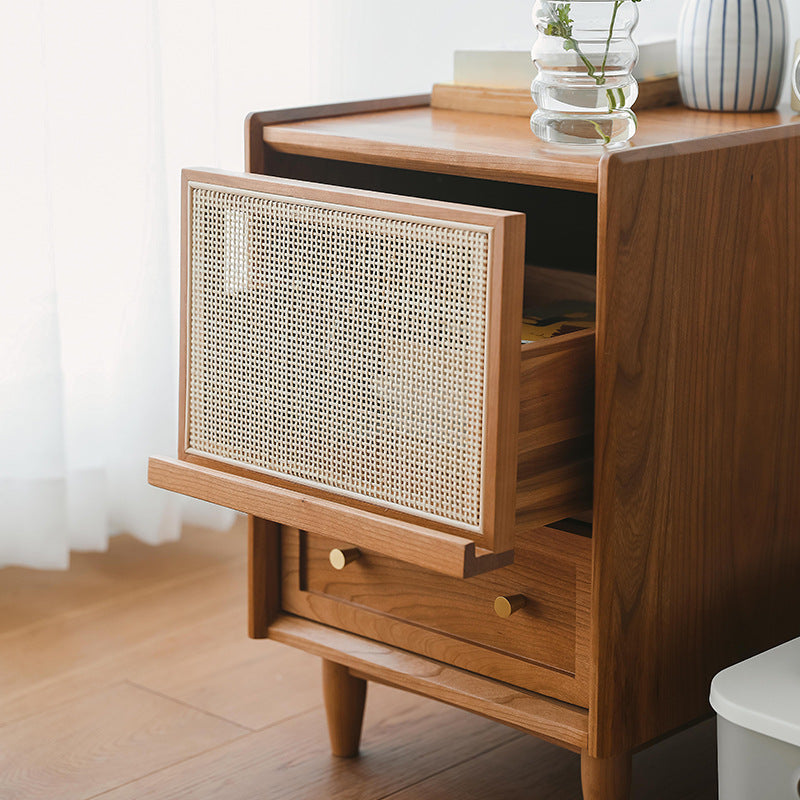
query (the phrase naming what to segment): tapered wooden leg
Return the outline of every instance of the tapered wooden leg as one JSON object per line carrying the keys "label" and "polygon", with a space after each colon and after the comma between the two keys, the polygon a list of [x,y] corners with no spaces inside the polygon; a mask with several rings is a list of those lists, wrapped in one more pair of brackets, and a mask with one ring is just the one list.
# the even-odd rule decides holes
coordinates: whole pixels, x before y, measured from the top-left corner
{"label": "tapered wooden leg", "polygon": [[331,747],[334,756],[345,757],[354,757],[358,755],[366,696],[367,681],[352,676],[347,668],[334,662],[323,659],[323,689]]}
{"label": "tapered wooden leg", "polygon": [[584,800],[629,800],[631,785],[631,753],[606,759],[593,758],[584,752],[581,757],[581,765],[583,796]]}

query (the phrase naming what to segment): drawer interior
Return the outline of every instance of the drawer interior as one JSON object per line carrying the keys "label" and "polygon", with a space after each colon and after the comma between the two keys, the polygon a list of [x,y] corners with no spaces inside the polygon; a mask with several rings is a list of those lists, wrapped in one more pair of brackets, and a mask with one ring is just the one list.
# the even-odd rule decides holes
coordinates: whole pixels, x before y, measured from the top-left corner
{"label": "drawer interior", "polygon": [[546,341],[523,345],[520,381],[520,406],[516,487],[516,523],[518,534],[526,530],[591,510],[593,500],[594,400],[595,335],[593,329],[560,336]]}
{"label": "drawer interior", "polygon": [[278,152],[267,147],[269,174],[347,187],[520,212],[526,214],[525,260],[526,266],[522,310],[537,313],[573,313],[575,304],[588,309],[596,304],[597,220],[598,208],[596,194],[391,167],[372,165]]}

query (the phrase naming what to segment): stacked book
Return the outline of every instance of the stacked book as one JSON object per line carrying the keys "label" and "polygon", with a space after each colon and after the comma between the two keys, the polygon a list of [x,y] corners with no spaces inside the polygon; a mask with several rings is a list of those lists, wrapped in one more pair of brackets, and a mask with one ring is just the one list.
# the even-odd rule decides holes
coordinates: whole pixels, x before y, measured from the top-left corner
{"label": "stacked book", "polygon": [[[441,83],[434,86],[432,103],[434,107],[471,111],[481,111],[526,116],[531,114],[534,107],[530,94],[530,86],[537,73],[529,51],[461,50],[454,53],[454,79],[452,83]],[[636,110],[665,106],[680,102],[677,75],[677,56],[675,39],[639,43],[640,56],[634,75],[639,82],[639,97],[635,105]]]}
{"label": "stacked book", "polygon": [[595,303],[577,301],[563,301],[525,309],[523,313],[521,340],[523,344],[541,341],[570,333],[591,329],[595,328]]}

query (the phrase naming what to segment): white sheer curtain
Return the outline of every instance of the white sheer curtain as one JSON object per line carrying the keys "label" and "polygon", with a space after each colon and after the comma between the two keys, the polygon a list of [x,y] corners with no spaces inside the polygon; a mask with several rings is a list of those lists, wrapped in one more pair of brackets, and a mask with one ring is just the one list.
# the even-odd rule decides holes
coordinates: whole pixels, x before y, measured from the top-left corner
{"label": "white sheer curtain", "polygon": [[166,223],[160,85],[157,53],[146,45],[154,37],[153,7],[108,10],[101,3],[23,3],[6,10],[0,40],[0,72],[3,82],[4,121],[0,129],[2,263],[0,313],[0,564],[65,567],[70,549],[103,549],[109,533],[127,530],[152,543],[177,536],[180,515],[179,502],[148,487],[143,479],[148,451],[172,451],[175,400],[173,369],[175,354]]}
{"label": "white sheer curtain", "polygon": [[[186,513],[209,524],[228,525],[233,515],[211,507],[199,508],[146,485],[147,455],[175,452],[176,376],[175,254],[169,229],[161,26],[158,4],[84,2],[18,3],[4,11],[0,39],[3,121],[0,127],[2,278],[0,282],[0,563],[64,568],[70,549],[104,549],[109,535],[124,530],[153,543],[176,537]],[[218,113],[212,92],[209,116]]]}
{"label": "white sheer curtain", "polygon": [[242,167],[242,123],[248,110],[427,91],[435,80],[449,80],[454,48],[530,46],[530,0],[408,0],[403,4],[358,0],[55,0],[0,0],[0,445],[0,563],[63,568],[72,549],[104,549],[110,534],[126,530],[151,543],[175,538],[186,517],[223,527],[232,519],[227,512],[184,502],[145,484],[147,455],[175,453],[177,405],[176,393],[179,172],[180,166]]}

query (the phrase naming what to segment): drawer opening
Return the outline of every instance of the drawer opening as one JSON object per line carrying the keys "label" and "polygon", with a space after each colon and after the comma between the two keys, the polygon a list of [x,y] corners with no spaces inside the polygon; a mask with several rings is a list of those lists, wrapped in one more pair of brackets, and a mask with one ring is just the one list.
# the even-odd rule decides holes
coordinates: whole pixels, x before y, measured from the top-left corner
{"label": "drawer opening", "polygon": [[[595,335],[596,276],[527,264],[525,270],[521,347],[522,355],[517,493],[517,529],[519,533],[541,524],[547,524],[562,530],[591,536],[593,489]],[[552,523],[558,514],[580,516],[582,521],[568,520]]]}
{"label": "drawer opening", "polygon": [[523,300],[523,315],[521,337],[523,349],[574,333],[594,331],[596,326],[596,279],[593,275],[526,264]]}
{"label": "drawer opening", "polygon": [[518,535],[526,530],[576,516],[591,520],[593,496],[595,332],[592,328],[522,345],[516,498],[516,526]]}
{"label": "drawer opening", "polygon": [[526,214],[526,263],[590,275],[596,274],[598,222],[598,199],[596,194],[421,171],[348,162],[309,156],[282,153],[266,146],[266,172],[271,175],[347,187],[518,212]]}
{"label": "drawer opening", "polygon": [[[333,185],[520,212],[526,214],[525,257],[525,281],[522,310],[528,320],[533,316],[550,318],[562,315],[594,319],[594,307],[596,303],[597,220],[598,207],[595,194],[421,171],[356,163],[279,152],[267,147],[267,171],[272,175],[300,180],[319,181]],[[558,327],[566,331],[579,328],[566,319]],[[530,338],[531,328],[528,324],[524,329]],[[555,323],[551,322],[541,327],[552,328]]]}
{"label": "drawer opening", "polygon": [[585,512],[549,525],[550,528],[586,538],[591,539],[593,535],[593,515],[591,511]]}

